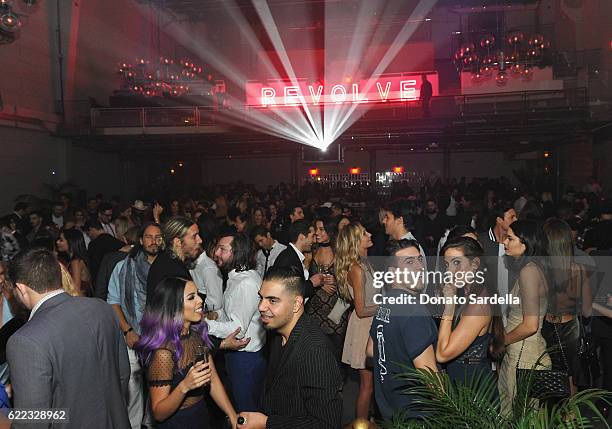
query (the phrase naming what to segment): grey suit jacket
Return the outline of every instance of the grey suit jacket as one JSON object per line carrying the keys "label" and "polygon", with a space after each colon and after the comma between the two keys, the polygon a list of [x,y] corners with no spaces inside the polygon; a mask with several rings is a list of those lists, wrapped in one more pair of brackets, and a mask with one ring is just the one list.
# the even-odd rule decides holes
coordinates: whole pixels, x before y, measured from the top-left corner
{"label": "grey suit jacket", "polygon": [[[15,408],[68,408],[69,423],[65,424],[48,424],[43,427],[119,429],[130,427],[127,411],[126,396],[130,370],[126,344],[111,306],[98,299],[75,297],[62,293],[46,301],[37,309],[32,318],[9,339],[7,347],[7,359],[11,373]],[[30,424],[13,424],[14,428],[33,428]]]}

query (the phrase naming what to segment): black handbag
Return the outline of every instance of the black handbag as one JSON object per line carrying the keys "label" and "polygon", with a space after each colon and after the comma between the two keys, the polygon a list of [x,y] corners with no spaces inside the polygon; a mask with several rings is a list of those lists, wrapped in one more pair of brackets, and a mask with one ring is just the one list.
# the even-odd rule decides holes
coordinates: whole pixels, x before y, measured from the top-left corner
{"label": "black handbag", "polygon": [[576,322],[579,328],[579,336],[576,347],[579,366],[579,372],[576,376],[575,385],[582,387],[593,387],[601,374],[601,370],[597,354],[597,347],[585,322],[581,316],[582,308],[582,269],[580,272],[580,293],[577,301],[576,318]]}
{"label": "black handbag", "polygon": [[516,373],[517,385],[521,384],[529,386],[527,393],[527,397],[540,400],[555,398],[560,399],[569,397],[571,393],[570,388],[567,361],[555,323],[555,331],[561,351],[566,369],[565,371],[548,369],[538,370],[532,368],[528,369],[519,368],[520,360],[525,343],[525,339],[523,341],[516,366]]}

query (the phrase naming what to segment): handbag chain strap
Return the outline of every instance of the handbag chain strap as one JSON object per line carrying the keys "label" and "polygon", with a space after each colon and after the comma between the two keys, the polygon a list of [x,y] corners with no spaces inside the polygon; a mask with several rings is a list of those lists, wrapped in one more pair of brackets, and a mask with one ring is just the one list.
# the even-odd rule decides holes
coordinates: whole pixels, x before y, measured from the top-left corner
{"label": "handbag chain strap", "polygon": [[563,345],[562,345],[559,334],[557,328],[557,324],[555,323],[553,323],[554,328],[559,345],[563,359],[566,368],[566,372],[567,370],[569,373],[569,366],[566,357]]}

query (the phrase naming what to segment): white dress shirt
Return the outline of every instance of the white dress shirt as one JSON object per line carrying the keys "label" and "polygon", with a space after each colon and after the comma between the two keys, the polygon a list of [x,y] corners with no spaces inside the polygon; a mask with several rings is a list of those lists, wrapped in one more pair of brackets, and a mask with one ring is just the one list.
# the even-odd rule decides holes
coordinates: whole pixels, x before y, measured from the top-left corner
{"label": "white dress shirt", "polygon": [[[282,244],[275,240],[273,244],[268,258],[267,269],[273,266],[276,259],[281,252],[286,249],[286,246]],[[256,255],[256,269],[259,275],[263,278],[265,274],[266,260],[266,256],[261,248]]]}
{"label": "white dress shirt", "polygon": [[248,345],[240,351],[247,352],[255,352],[260,350],[265,342],[266,333],[260,318],[260,314],[258,308],[260,300],[258,294],[263,280],[255,270],[239,271],[233,270],[229,273],[225,292],[223,296],[223,307],[217,311],[218,320],[207,320],[209,334],[224,339],[239,327],[242,329],[237,338],[250,337],[251,339]]}
{"label": "white dress shirt", "polygon": [[196,262],[195,268],[189,271],[197,287],[199,292],[206,295],[206,305],[208,311],[217,310],[223,308],[223,281],[221,273],[216,263],[203,251]]}
{"label": "white dress shirt", "polygon": [[[489,239],[498,244],[498,252],[497,275],[497,293],[501,296],[505,296],[505,294],[509,293],[509,283],[508,285],[509,274],[505,263],[504,262],[505,249],[503,244],[497,243],[497,239],[491,227],[489,230]],[[508,303],[500,303],[502,320],[504,327],[507,325],[507,317]]]}
{"label": "white dress shirt", "polygon": [[116,238],[116,233],[114,225],[111,223],[103,223],[101,222],[104,232]]}
{"label": "white dress shirt", "polygon": [[40,300],[32,309],[28,320],[31,320],[37,310],[41,307],[43,303],[52,298],[60,294],[66,292],[62,289],[58,289],[46,295],[42,298]]}
{"label": "white dress shirt", "polygon": [[305,280],[309,280],[309,273],[304,264],[305,256],[293,243],[289,243],[295,251],[297,253],[298,257],[299,258],[303,268]]}
{"label": "white dress shirt", "polygon": [[52,214],[52,223],[53,223],[60,229],[62,229],[64,224],[64,218],[63,216],[57,217],[56,216]]}

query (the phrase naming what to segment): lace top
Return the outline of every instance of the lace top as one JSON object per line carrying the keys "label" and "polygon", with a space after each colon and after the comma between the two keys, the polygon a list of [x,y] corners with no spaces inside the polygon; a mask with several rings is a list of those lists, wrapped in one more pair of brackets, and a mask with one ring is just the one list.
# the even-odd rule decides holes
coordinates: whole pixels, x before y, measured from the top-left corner
{"label": "lace top", "polygon": [[[196,332],[190,331],[190,333],[181,337],[180,341],[183,348],[183,353],[177,367],[174,360],[174,346],[168,344],[154,352],[147,370],[147,379],[150,386],[159,387],[170,386],[173,391],[187,374],[195,362],[196,352],[196,347],[203,344],[202,340]],[[199,402],[204,397],[204,387],[189,391],[179,409],[187,408]]]}

